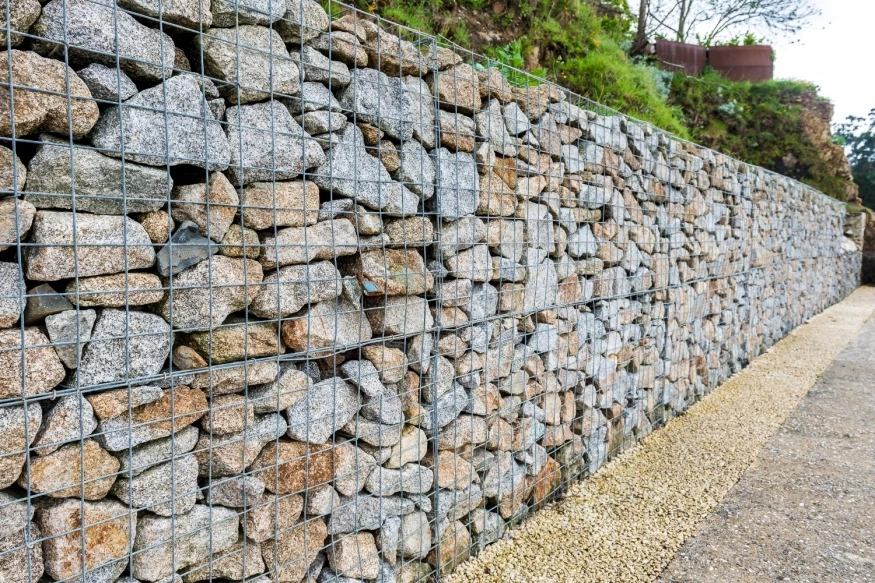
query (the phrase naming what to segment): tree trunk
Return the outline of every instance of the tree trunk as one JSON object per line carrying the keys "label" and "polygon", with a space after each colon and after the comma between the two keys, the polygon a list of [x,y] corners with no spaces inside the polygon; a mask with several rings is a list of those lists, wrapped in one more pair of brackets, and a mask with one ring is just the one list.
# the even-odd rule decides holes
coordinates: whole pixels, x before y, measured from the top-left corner
{"label": "tree trunk", "polygon": [[648,42],[646,31],[647,18],[650,0],[640,0],[637,31],[631,49],[630,54],[634,56],[645,52]]}

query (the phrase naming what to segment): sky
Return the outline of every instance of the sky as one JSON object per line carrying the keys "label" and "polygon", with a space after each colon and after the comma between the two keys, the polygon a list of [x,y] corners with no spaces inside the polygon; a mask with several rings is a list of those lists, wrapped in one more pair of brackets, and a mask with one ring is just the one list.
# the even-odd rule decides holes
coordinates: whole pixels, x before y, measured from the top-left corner
{"label": "sky", "polygon": [[[810,25],[791,38],[781,38],[771,43],[776,52],[775,78],[807,80],[816,84],[821,88],[821,94],[833,101],[835,107],[834,122],[843,121],[848,115],[865,116],[875,105],[875,49],[872,44],[875,33],[875,0],[811,0],[823,13],[811,21]],[[633,12],[637,14],[638,0],[628,0]]]}

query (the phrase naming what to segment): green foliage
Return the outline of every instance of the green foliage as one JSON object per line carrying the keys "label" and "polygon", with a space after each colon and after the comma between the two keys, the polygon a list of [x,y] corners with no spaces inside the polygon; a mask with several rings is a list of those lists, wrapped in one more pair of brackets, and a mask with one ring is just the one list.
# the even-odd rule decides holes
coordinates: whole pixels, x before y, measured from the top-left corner
{"label": "green foliage", "polygon": [[845,143],[847,153],[855,183],[860,187],[860,197],[866,207],[875,208],[875,108],[873,108],[866,118],[854,116],[850,116],[835,128],[836,136],[841,138]]}
{"label": "green foliage", "polygon": [[676,75],[673,81],[670,103],[682,109],[695,141],[750,163],[768,168],[800,180],[842,201],[846,196],[847,181],[835,176],[834,172],[817,148],[805,135],[802,124],[803,109],[801,104],[806,98],[815,103],[814,94],[818,87],[809,83],[797,81],[771,81],[762,83],[730,82],[712,70],[707,70],[700,79]]}
{"label": "green foliage", "polygon": [[528,72],[529,74],[522,73],[517,69],[524,69],[524,58],[522,54],[522,39],[517,39],[509,44],[486,51],[487,55],[491,59],[490,66],[495,66],[508,81],[512,85],[519,87],[532,86],[540,84],[547,73],[543,68],[534,69]]}

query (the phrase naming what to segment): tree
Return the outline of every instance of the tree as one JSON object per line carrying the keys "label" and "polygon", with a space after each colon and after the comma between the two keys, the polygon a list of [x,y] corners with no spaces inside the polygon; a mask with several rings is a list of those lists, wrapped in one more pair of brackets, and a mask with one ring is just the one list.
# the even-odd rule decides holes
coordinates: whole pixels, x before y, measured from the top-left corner
{"label": "tree", "polygon": [[866,117],[849,116],[844,123],[838,124],[835,129],[835,133],[844,143],[854,179],[860,189],[860,197],[867,208],[875,208],[875,108],[873,108]]}
{"label": "tree", "polygon": [[646,28],[649,35],[662,35],[684,43],[694,38],[701,44],[708,46],[721,36],[729,34],[740,34],[755,31],[765,35],[793,35],[821,12],[808,0],[650,0]]}

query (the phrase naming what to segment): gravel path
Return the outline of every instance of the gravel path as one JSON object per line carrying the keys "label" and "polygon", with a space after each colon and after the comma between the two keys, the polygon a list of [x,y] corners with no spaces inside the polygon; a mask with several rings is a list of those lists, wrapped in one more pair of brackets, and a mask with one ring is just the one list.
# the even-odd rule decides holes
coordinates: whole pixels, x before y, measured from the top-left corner
{"label": "gravel path", "polygon": [[791,581],[795,583],[843,583],[875,580],[875,430],[870,422],[875,416],[875,317],[831,365],[732,490],[684,546],[660,578],[659,583],[699,583]]}
{"label": "gravel path", "polygon": [[682,546],[733,487],[802,398],[842,350],[855,338],[875,307],[875,288],[860,288],[846,300],[810,320],[690,410],[604,468],[592,478],[571,488],[566,499],[534,516],[509,539],[497,542],[445,580],[449,583],[476,582],[650,582],[660,574]]}

